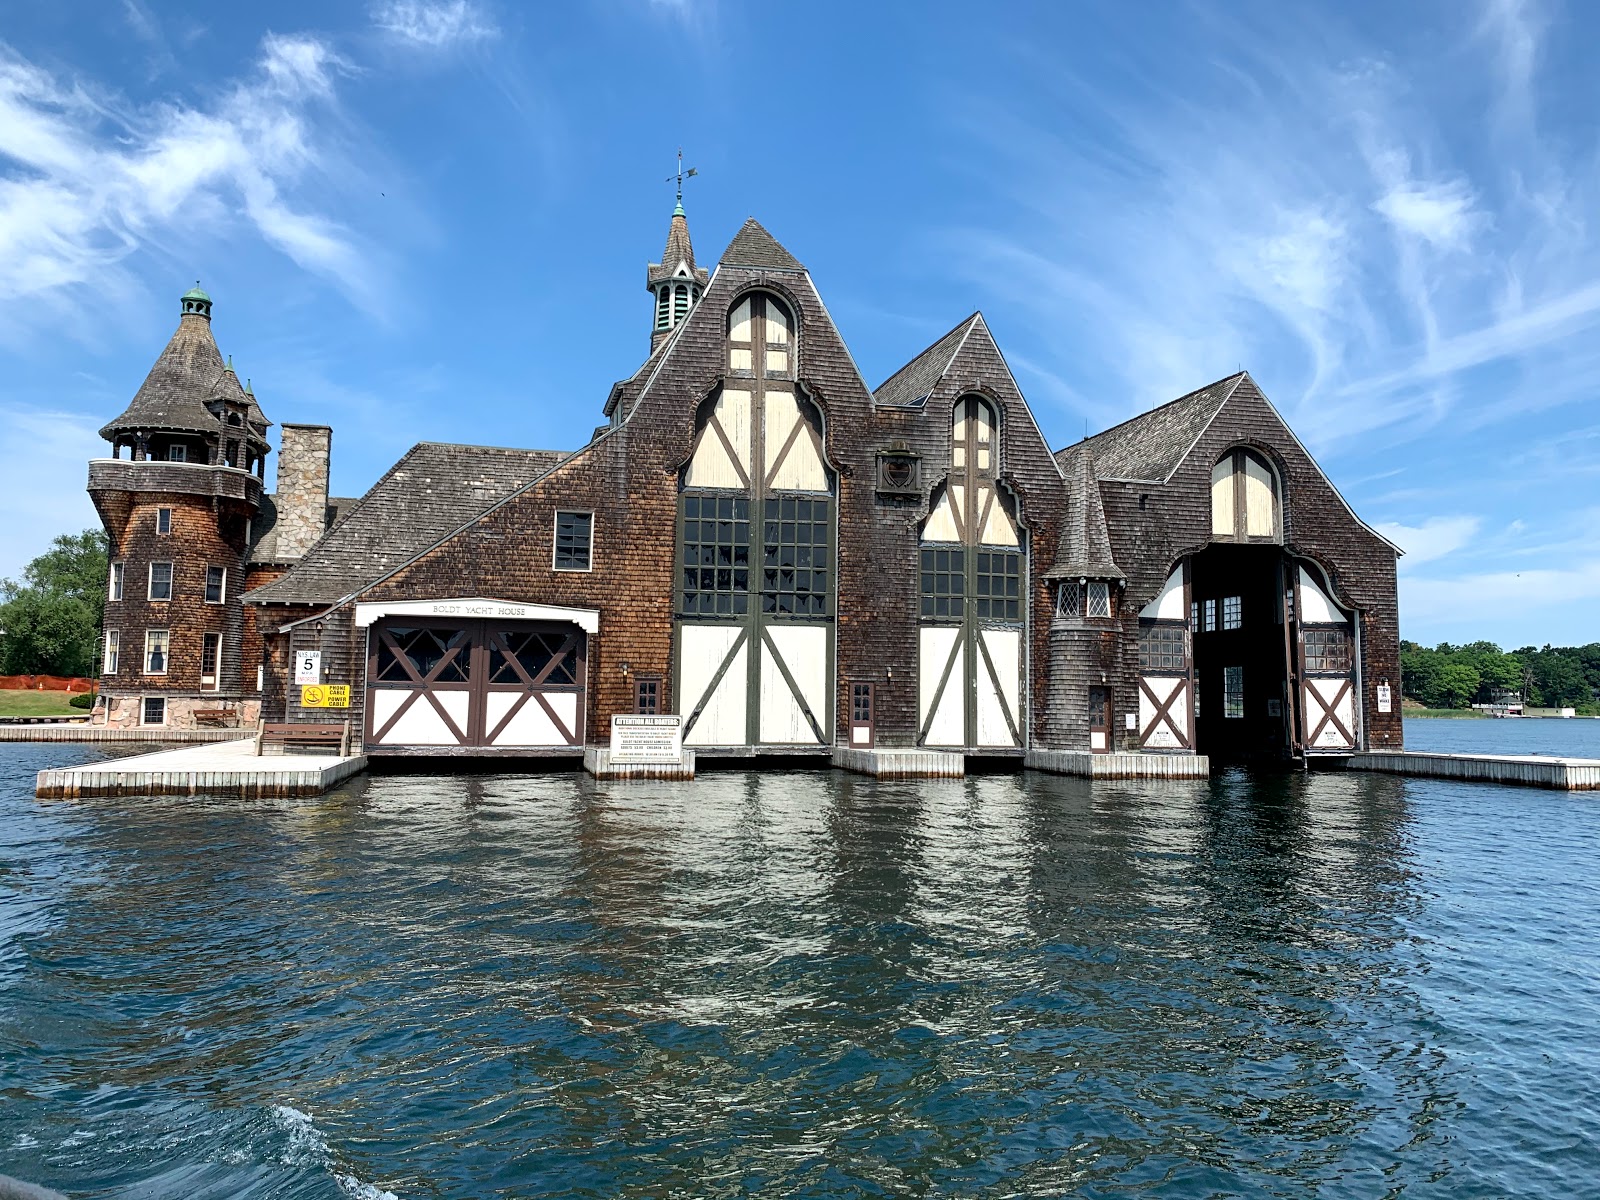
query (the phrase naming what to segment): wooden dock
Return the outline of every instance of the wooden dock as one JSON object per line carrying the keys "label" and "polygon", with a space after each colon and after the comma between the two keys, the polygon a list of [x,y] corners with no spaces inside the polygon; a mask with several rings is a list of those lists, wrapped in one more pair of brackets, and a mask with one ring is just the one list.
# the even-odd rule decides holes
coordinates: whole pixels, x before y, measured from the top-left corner
{"label": "wooden dock", "polygon": [[317,795],[367,768],[365,755],[285,755],[258,757],[254,752],[254,738],[234,740],[218,744],[190,746],[70,768],[48,769],[37,772],[36,796],[42,798],[73,798],[89,796],[222,794],[251,798]]}
{"label": "wooden dock", "polygon": [[836,746],[832,751],[831,763],[834,767],[879,779],[948,778],[962,778],[965,774],[965,759],[961,753],[936,751],[917,748],[882,747],[867,749]]}
{"label": "wooden dock", "polygon": [[177,743],[182,744],[227,742],[239,739],[247,732],[236,728],[198,729],[170,729],[162,727],[135,727],[131,728],[96,726],[84,722],[49,724],[0,724],[0,742],[68,742],[91,743],[114,742],[141,744]]}
{"label": "wooden dock", "polygon": [[1346,764],[1347,769],[1421,777],[1507,784],[1561,790],[1600,790],[1600,760],[1546,756],[1521,756],[1439,753],[1412,751],[1361,752],[1350,756]]}
{"label": "wooden dock", "polygon": [[1209,758],[1203,755],[1184,754],[1110,753],[1049,749],[1033,749],[1024,757],[1027,769],[1099,779],[1206,779],[1210,772]]}

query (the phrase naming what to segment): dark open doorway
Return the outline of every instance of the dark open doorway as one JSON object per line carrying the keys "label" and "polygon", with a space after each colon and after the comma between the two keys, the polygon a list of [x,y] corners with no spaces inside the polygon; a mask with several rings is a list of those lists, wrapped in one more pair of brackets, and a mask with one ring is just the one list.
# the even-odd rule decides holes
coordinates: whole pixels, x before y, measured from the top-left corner
{"label": "dark open doorway", "polygon": [[1285,555],[1279,546],[1216,544],[1192,558],[1191,622],[1197,703],[1196,750],[1218,762],[1285,762],[1293,755],[1292,693],[1288,685],[1290,654],[1285,622]]}

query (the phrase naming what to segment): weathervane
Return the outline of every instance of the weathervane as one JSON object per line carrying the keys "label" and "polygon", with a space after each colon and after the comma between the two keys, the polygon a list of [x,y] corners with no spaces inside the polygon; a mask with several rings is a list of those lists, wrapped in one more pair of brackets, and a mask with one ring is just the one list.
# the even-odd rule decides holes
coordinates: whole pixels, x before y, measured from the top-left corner
{"label": "weathervane", "polygon": [[[683,183],[685,178],[691,178],[697,175],[697,169],[692,167],[686,170],[683,165],[683,154],[680,146],[677,153],[676,191],[676,203],[681,207]],[[666,182],[673,182],[675,177],[668,177]]]}

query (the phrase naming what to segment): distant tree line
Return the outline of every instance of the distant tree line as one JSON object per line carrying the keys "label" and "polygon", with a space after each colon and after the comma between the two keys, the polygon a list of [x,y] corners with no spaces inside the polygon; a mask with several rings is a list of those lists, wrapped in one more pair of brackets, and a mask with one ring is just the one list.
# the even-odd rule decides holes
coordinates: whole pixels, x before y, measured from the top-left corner
{"label": "distant tree line", "polygon": [[1572,707],[1581,713],[1600,714],[1600,641],[1580,647],[1526,647],[1508,653],[1486,640],[1459,646],[1443,643],[1431,649],[1409,641],[1402,641],[1402,678],[1404,695],[1431,708],[1466,708],[1475,703],[1490,703],[1498,692],[1520,692],[1526,707]]}
{"label": "distant tree line", "polygon": [[97,648],[108,584],[108,553],[106,536],[99,530],[87,530],[79,534],[58,536],[47,551],[25,567],[22,581],[0,580],[0,674],[47,674],[63,676],[98,676]]}

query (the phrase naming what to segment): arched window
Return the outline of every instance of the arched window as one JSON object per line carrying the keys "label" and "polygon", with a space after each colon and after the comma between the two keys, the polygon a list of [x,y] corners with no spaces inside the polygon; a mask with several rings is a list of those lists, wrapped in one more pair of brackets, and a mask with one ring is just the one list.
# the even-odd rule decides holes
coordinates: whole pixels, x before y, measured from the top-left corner
{"label": "arched window", "polygon": [[1215,539],[1241,541],[1282,541],[1281,491],[1277,475],[1265,458],[1252,450],[1236,449],[1227,453],[1215,464],[1212,474],[1212,534]]}
{"label": "arched window", "polygon": [[656,330],[663,330],[671,327],[670,300],[670,288],[663,286],[657,289]]}
{"label": "arched window", "polygon": [[730,372],[736,375],[755,375],[758,361],[764,378],[790,379],[794,377],[794,321],[786,306],[775,296],[765,293],[751,293],[741,298],[730,312],[728,330]]}
{"label": "arched window", "polygon": [[673,311],[672,324],[675,326],[683,321],[687,314],[690,304],[689,290],[686,284],[676,284],[673,290]]}
{"label": "arched window", "polygon": [[976,473],[985,477],[992,477],[995,469],[995,449],[998,420],[994,409],[987,400],[975,395],[962,398],[955,406],[952,431],[953,443],[952,469],[958,473]]}

